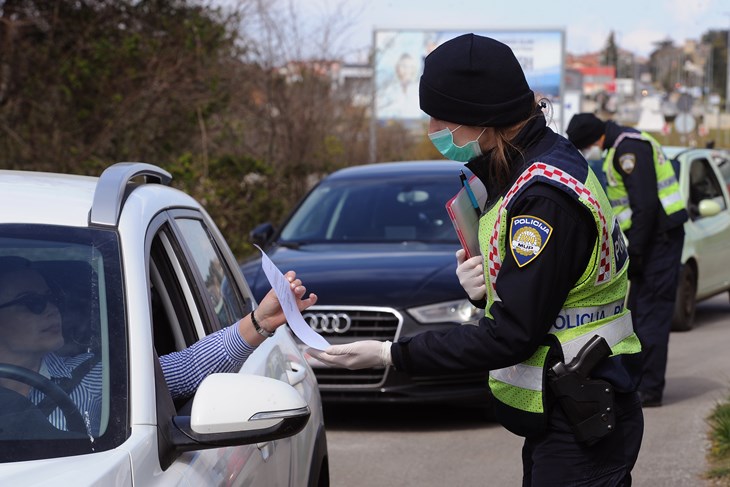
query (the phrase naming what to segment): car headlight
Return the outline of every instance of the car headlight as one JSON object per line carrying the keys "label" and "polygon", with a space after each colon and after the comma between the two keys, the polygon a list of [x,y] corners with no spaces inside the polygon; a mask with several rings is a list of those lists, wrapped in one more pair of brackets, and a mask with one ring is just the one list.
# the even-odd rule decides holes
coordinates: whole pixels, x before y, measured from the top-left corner
{"label": "car headlight", "polygon": [[444,322],[455,322],[460,323],[477,321],[484,316],[484,311],[473,306],[469,300],[457,300],[418,307],[408,309],[408,311],[419,323],[426,324]]}

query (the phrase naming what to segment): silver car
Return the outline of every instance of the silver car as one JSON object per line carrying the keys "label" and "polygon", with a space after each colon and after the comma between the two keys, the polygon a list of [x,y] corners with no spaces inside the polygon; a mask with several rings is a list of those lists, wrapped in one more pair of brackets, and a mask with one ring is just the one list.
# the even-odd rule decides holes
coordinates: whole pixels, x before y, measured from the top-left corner
{"label": "silver car", "polygon": [[730,200],[727,183],[720,168],[730,168],[730,155],[725,151],[701,148],[683,148],[667,147],[664,152],[671,158],[678,176],[681,192],[686,201],[690,219],[684,224],[686,233],[682,256],[682,265],[672,326],[674,331],[687,331],[692,329],[697,302],[730,290]]}
{"label": "silver car", "polygon": [[[28,260],[47,284],[43,294],[2,298],[0,312],[15,307],[29,317],[53,311],[56,323],[25,344],[29,350],[50,335],[63,333],[62,348],[54,350],[54,356],[86,360],[69,374],[68,381],[75,381],[76,371],[87,363],[101,371],[88,386],[92,414],[82,414],[68,395],[65,379],[57,383],[42,366],[38,374],[18,366],[0,363],[0,385],[5,386],[12,380],[47,397],[39,402],[0,386],[0,485],[111,485],[120,486],[193,485],[300,486],[329,485],[328,456],[321,402],[315,377],[287,327],[282,327],[250,356],[239,373],[210,374],[191,397],[174,402],[158,361],[161,355],[180,350],[245,316],[256,304],[234,258],[215,224],[196,200],[169,186],[170,174],[154,165],[122,162],[108,168],[99,178],[0,170],[0,258]],[[64,417],[65,428],[50,418]]]}

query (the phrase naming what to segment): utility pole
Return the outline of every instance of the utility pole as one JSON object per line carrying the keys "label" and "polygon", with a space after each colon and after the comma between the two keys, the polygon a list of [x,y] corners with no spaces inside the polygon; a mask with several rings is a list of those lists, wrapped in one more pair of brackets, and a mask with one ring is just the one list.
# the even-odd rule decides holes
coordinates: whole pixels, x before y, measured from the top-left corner
{"label": "utility pole", "polygon": [[[726,54],[726,91],[725,96],[726,100],[725,106],[726,118],[730,110],[730,25],[728,25],[727,37]],[[723,133],[723,145],[727,146],[726,135],[724,130]],[[730,13],[726,13],[730,18]]]}
{"label": "utility pole", "polygon": [[728,27],[727,36],[726,53],[727,57],[726,76],[726,91],[725,96],[726,100],[726,112],[730,112],[730,50],[730,26]]}

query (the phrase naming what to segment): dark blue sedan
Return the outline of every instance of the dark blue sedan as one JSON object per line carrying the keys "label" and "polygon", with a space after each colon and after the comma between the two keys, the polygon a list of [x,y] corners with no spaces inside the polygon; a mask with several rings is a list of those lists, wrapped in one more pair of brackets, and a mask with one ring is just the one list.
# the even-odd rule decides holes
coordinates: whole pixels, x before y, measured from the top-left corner
{"label": "dark blue sedan", "polygon": [[[392,340],[430,330],[446,330],[452,327],[473,325],[484,313],[471,305],[455,274],[456,263],[455,254],[460,245],[444,204],[461,189],[460,175],[463,165],[447,161],[419,161],[365,165],[339,170],[326,177],[304,198],[277,232],[270,223],[260,225],[251,233],[252,241],[260,245],[283,273],[292,268],[319,298],[318,303],[303,314],[310,326],[333,344],[363,339]],[[354,371],[324,367],[310,357],[324,402],[390,401],[488,403],[487,371],[477,374],[425,376],[408,376],[391,368],[370,369]],[[258,258],[242,264],[242,270],[256,298],[260,300],[270,288]]]}

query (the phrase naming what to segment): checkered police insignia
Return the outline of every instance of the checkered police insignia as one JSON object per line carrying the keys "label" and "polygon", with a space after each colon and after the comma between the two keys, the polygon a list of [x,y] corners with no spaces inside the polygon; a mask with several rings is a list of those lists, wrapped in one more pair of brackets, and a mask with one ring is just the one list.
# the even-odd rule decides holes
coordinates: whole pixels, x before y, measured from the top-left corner
{"label": "checkered police insignia", "polygon": [[552,232],[552,227],[541,219],[527,215],[521,215],[512,218],[511,222],[510,239],[510,246],[512,254],[519,267],[523,267],[533,261],[542,251],[545,247]]}
{"label": "checkered police insignia", "polygon": [[619,164],[622,169],[627,175],[632,173],[634,169],[636,162],[636,156],[632,153],[628,153],[623,155],[619,158]]}

